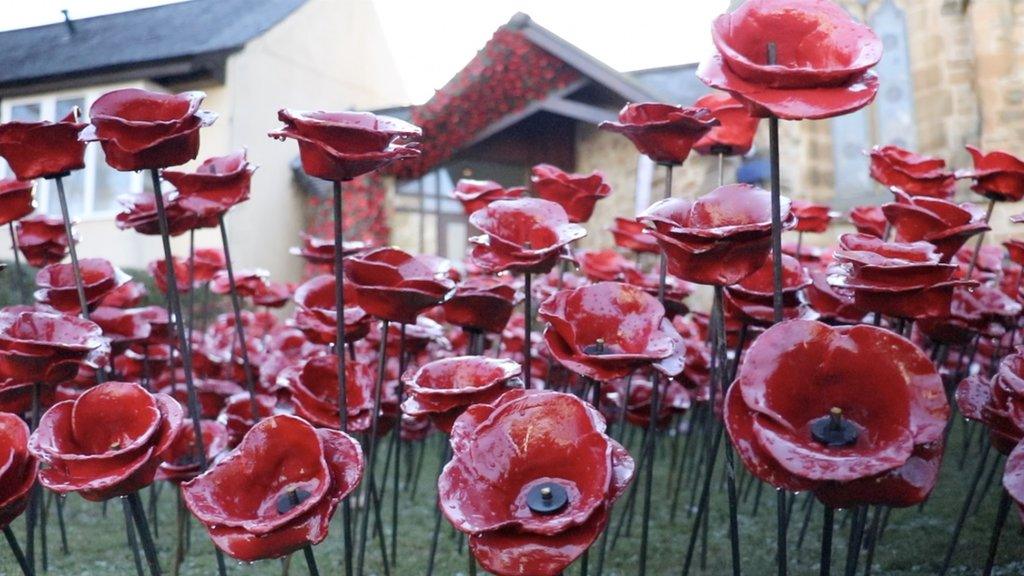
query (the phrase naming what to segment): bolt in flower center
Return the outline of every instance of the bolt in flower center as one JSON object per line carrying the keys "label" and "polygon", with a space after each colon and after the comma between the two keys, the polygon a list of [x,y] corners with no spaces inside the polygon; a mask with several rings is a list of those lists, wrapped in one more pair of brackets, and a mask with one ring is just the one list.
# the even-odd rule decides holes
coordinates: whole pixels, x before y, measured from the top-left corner
{"label": "bolt in flower center", "polygon": [[851,421],[843,418],[843,410],[838,407],[832,407],[827,415],[812,421],[810,427],[811,435],[814,440],[827,447],[833,448],[850,446],[856,443],[860,432]]}
{"label": "bolt in flower center", "polygon": [[554,514],[559,512],[567,506],[568,502],[568,495],[566,490],[561,485],[551,482],[545,482],[532,487],[527,494],[527,505],[531,511],[537,514],[546,515]]}
{"label": "bolt in flower center", "polygon": [[594,356],[599,356],[605,354],[605,341],[603,338],[599,338],[592,344],[587,346],[583,349],[584,353]]}
{"label": "bolt in flower center", "polygon": [[293,490],[289,490],[279,495],[277,502],[277,510],[279,514],[285,514],[300,504],[311,496],[310,492],[300,488]]}

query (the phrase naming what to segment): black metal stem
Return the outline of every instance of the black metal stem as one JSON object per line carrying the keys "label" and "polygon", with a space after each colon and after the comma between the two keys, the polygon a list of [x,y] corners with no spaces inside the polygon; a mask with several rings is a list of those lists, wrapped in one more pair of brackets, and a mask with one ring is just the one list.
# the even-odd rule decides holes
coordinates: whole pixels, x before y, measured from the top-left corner
{"label": "black metal stem", "polygon": [[161,573],[157,551],[150,532],[148,524],[142,504],[137,492],[132,492],[126,497],[138,534],[144,552],[151,576],[160,576]]}
{"label": "black metal stem", "polygon": [[[20,253],[13,221],[8,224],[12,245],[12,250],[15,267],[15,274],[14,274],[16,289],[20,295],[22,304],[28,304],[30,301],[30,296],[26,291],[24,280],[24,271],[21,264]],[[71,237],[68,242],[72,242]]]}
{"label": "black metal stem", "polygon": [[370,433],[367,443],[366,474],[364,490],[364,501],[366,509],[361,516],[360,536],[356,567],[356,574],[363,574],[365,555],[368,533],[370,508],[379,509],[373,498],[375,490],[375,468],[377,437],[382,391],[385,380],[387,353],[387,344],[390,322],[383,318],[381,326],[378,373],[376,381],[373,412]]}
{"label": "black metal stem", "polygon": [[237,292],[232,261],[230,251],[229,242],[224,215],[219,217],[219,227],[226,264],[225,268],[228,276],[229,286],[229,291],[235,323],[235,329],[236,339],[239,346],[250,404],[253,422],[254,426],[259,419],[259,412],[254,379],[249,357],[244,325],[242,319],[240,298]]}
{"label": "black metal stem", "polygon": [[[391,524],[392,530],[391,535],[391,558],[393,566],[397,567],[397,545],[399,529],[399,493],[401,462],[401,414],[399,414],[398,421],[392,431],[391,441],[394,442],[394,471],[392,479],[392,504]],[[406,323],[402,323],[400,327],[399,356],[398,403],[400,407],[404,397],[404,382],[402,378],[405,370],[406,336]]]}
{"label": "black metal stem", "polygon": [[833,528],[834,524],[834,509],[826,504],[824,507],[820,557],[820,563],[819,572],[820,576],[829,576],[831,564]]}
{"label": "black metal stem", "polygon": [[[344,293],[343,210],[343,198],[341,182],[333,182],[333,226],[335,250],[334,259],[336,323],[336,334],[334,351],[337,359],[338,383],[339,418],[341,432],[348,433],[346,370],[344,310],[345,302]],[[347,497],[342,500],[342,513],[344,557],[343,563],[346,576],[353,576],[353,546],[351,528],[351,501]]]}
{"label": "black metal stem", "polygon": [[137,576],[145,576],[142,558],[139,548],[129,504],[125,498],[121,500],[123,514],[125,523],[126,538],[128,546],[132,553],[132,556]]}
{"label": "black metal stem", "polygon": [[864,530],[866,522],[868,509],[867,506],[861,506],[850,511],[853,516],[851,527],[844,573],[844,576],[855,576],[858,564],[863,541]]}
{"label": "black metal stem", "polygon": [[[984,232],[978,236],[966,276],[967,279],[971,279],[978,260],[980,251],[983,245],[985,234]],[[994,209],[995,203],[995,199],[990,199],[988,204],[985,219],[985,223],[989,222]]]}
{"label": "black metal stem", "polygon": [[[59,202],[66,234],[68,238],[69,252],[71,260],[76,289],[83,318],[89,319],[88,304],[84,289],[75,242],[73,242],[72,227],[62,177],[59,176],[54,179],[57,189]],[[97,377],[99,378],[102,371],[97,369]]]}
{"label": "black metal stem", "polygon": [[[434,522],[429,551],[427,571],[425,576],[432,576],[434,571],[440,528],[442,514],[439,502],[435,496],[435,511]],[[440,476],[451,454],[450,445],[447,439],[442,439],[442,452],[439,463],[437,476]]]}
{"label": "black metal stem", "polygon": [[530,272],[524,272],[524,340],[523,351],[524,355],[523,370],[523,377],[526,384],[526,389],[532,389],[532,374],[531,370],[532,362],[532,276]]}
{"label": "black metal stem", "polygon": [[988,553],[983,573],[984,576],[990,576],[994,568],[996,558],[1001,534],[1007,518],[1011,505],[1011,499],[1006,489],[1002,490],[995,524],[993,527]]}
{"label": "black metal stem", "polygon": [[986,443],[978,462],[972,481],[954,528],[953,534],[945,555],[942,566],[938,572],[939,576],[944,576],[947,572],[949,568],[958,543],[959,537],[963,527],[969,510],[979,483],[985,469],[985,465],[991,448],[991,444]]}
{"label": "black metal stem", "polygon": [[[729,528],[732,569],[734,576],[741,576],[741,562],[738,520],[738,506],[735,475],[735,456],[730,444],[726,444],[726,466],[727,490],[729,509]],[[717,320],[717,326],[714,332],[715,341],[713,353],[719,357],[717,363],[718,369],[717,379],[723,395],[727,392],[729,385],[728,377],[730,370],[727,354],[727,339],[725,321],[724,296],[724,288],[720,286],[714,286],[714,307],[719,311],[711,316]],[[712,386],[716,385],[713,379]]]}
{"label": "black metal stem", "polygon": [[5,526],[3,529],[4,536],[24,576],[34,576],[34,572],[27,560],[17,541],[16,537],[10,526]]}

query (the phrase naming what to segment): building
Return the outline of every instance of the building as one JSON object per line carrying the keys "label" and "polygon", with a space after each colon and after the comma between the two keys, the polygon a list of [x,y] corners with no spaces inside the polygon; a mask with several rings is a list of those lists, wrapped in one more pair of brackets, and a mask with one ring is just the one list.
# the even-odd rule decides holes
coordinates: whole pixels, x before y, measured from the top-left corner
{"label": "building", "polygon": [[[288,253],[304,223],[304,195],[294,178],[291,163],[298,153],[294,145],[268,139],[267,132],[278,127],[277,110],[282,107],[337,109],[378,107],[403,100],[403,91],[371,0],[193,0],[186,2],[0,33],[0,121],[61,117],[72,105],[87,111],[93,99],[115,88],[138,87],[171,92],[202,90],[208,94],[203,107],[221,115],[214,125],[203,130],[199,159],[246,147],[250,160],[257,165],[251,200],[232,211],[227,222],[237,267],[268,267],[277,278],[299,278],[303,262]],[[72,217],[78,221],[81,256],[103,256],[122,266],[136,268],[162,256],[160,240],[115,228],[113,218],[120,208],[116,197],[150,186],[143,174],[117,173],[105,165],[99,145],[88,146],[86,169],[75,173],[68,183]],[[55,192],[48,182],[37,183],[39,210],[59,215]],[[216,229],[198,234],[199,246],[220,246]],[[0,259],[10,259],[9,245],[2,242]],[[176,254],[188,253],[183,239],[178,240]]]}

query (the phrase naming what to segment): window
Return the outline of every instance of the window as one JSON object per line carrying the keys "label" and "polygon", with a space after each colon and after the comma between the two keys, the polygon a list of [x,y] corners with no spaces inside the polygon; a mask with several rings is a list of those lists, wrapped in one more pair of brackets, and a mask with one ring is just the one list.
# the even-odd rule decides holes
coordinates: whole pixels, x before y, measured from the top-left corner
{"label": "window", "polygon": [[[87,219],[110,218],[121,209],[117,199],[121,195],[142,191],[144,187],[144,175],[140,173],[119,172],[107,166],[101,146],[95,143],[86,147],[85,168],[74,172],[64,180],[70,216],[74,219]],[[0,106],[0,122],[53,120],[63,119],[75,106],[79,108],[82,121],[87,121],[88,108],[105,90],[48,94],[7,99]],[[60,216],[60,207],[55,185],[49,181],[41,179],[36,183],[36,199],[39,212],[55,216]],[[0,158],[0,177],[11,177],[9,168]]]}

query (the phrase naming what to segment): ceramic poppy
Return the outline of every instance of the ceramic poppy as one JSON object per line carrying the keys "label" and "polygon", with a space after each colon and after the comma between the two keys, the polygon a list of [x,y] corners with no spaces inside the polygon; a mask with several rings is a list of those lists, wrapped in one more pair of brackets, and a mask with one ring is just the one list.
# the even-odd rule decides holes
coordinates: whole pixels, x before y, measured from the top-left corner
{"label": "ceramic poppy", "polygon": [[[777,324],[760,335],[742,358],[737,378],[726,395],[724,417],[727,430],[741,459],[754,475],[779,489],[810,490],[829,505],[877,504],[904,507],[924,500],[933,486],[938,474],[925,479],[915,474],[918,458],[929,452],[933,461],[941,457],[941,450],[928,452],[941,444],[949,412],[941,379],[927,356],[911,342],[885,329],[865,325],[833,328],[818,322],[794,320]],[[890,491],[888,484],[900,485],[906,490]]]}
{"label": "ceramic poppy", "polygon": [[[311,278],[295,290],[294,297],[296,305],[294,323],[311,341],[322,344],[334,344],[337,334],[337,315],[335,294],[336,286],[335,277],[329,273]],[[345,307],[343,315],[344,325],[344,337],[346,342],[352,342],[364,338],[368,332],[370,316],[357,304],[356,287],[347,281],[344,285],[344,297]]]}
{"label": "ceramic poppy", "polygon": [[90,312],[90,320],[98,325],[102,330],[105,337],[109,339],[112,353],[116,355],[122,353],[129,347],[135,344],[143,342],[149,338],[152,332],[152,326],[145,315],[136,309],[125,309],[106,306],[101,305]]}
{"label": "ceramic poppy", "polygon": [[694,150],[703,155],[711,155],[744,156],[751,150],[760,119],[750,115],[743,103],[728,93],[710,93],[700,98],[694,103],[695,107],[707,108],[718,121],[719,125],[714,127],[694,145]]}
{"label": "ceramic poppy", "polygon": [[1015,202],[1024,198],[1024,161],[1015,156],[1003,151],[992,151],[986,154],[974,146],[965,146],[972,158],[974,165],[973,169],[960,171],[956,173],[957,178],[967,178],[975,180],[971,189],[981,195],[994,201]]}
{"label": "ceramic poppy", "polygon": [[203,474],[181,485],[181,492],[185,505],[206,528],[215,545],[227,554],[241,561],[251,561],[285,556],[305,546],[318,544],[327,537],[329,522],[341,500],[354,490],[363,475],[363,456],[359,444],[349,436],[336,430],[316,429],[302,419],[288,415],[278,415],[262,421],[247,433],[239,446]]}
{"label": "ceramic poppy", "polygon": [[800,200],[793,200],[791,203],[791,210],[796,219],[796,223],[792,230],[799,232],[818,233],[822,233],[827,230],[833,216],[833,214],[828,206]]}
{"label": "ceramic poppy", "polygon": [[[700,284],[723,285],[735,284],[761,267],[768,258],[771,239],[771,197],[768,191],[746,184],[734,184],[720,187],[692,201],[676,198],[670,198],[657,202],[640,214],[636,219],[646,225],[665,253],[668,263],[668,272],[682,279]],[[781,207],[783,228],[791,228],[795,222],[788,198],[782,198]]]}
{"label": "ceramic poppy", "polygon": [[1018,506],[1018,513],[1024,515],[1024,445],[1019,445],[1010,455],[1007,459],[1004,468],[1002,483],[1006,491]]}
{"label": "ceramic poppy", "polygon": [[0,527],[5,528],[26,510],[31,490],[35,484],[39,466],[38,459],[28,450],[29,428],[17,415],[0,411]]}
{"label": "ceramic poppy", "polygon": [[[201,419],[217,419],[219,415],[227,405],[229,399],[245,391],[236,381],[210,377],[193,377],[193,384],[199,404]],[[163,372],[155,381],[160,393],[166,394],[179,402],[183,408],[188,409],[188,392],[184,382],[184,372],[177,369]],[[155,364],[160,360],[151,358],[147,361]]]}
{"label": "ceramic poppy", "polygon": [[335,182],[346,181],[379,169],[396,160],[403,158],[417,157],[420,152],[411,143],[421,135],[420,128],[396,118],[364,112],[312,112],[283,109],[278,112],[278,119],[286,125],[281,129],[268,135],[281,141],[290,137],[298,142],[303,170],[311,176]]}
{"label": "ceramic poppy", "polygon": [[942,158],[926,156],[914,153],[896,146],[876,146],[868,153],[870,157],[870,174],[872,178],[888,188],[896,188],[911,197],[928,197],[949,200],[955,193],[955,174],[946,167],[946,163]]}
{"label": "ceramic poppy", "polygon": [[500,333],[508,322],[515,306],[524,297],[508,280],[489,276],[472,277],[459,284],[451,298],[442,305],[445,319],[449,323],[468,329],[494,333]]}
{"label": "ceramic poppy", "polygon": [[622,280],[627,283],[641,288],[651,295],[662,301],[665,308],[666,317],[673,318],[678,315],[689,313],[689,308],[685,301],[697,289],[694,285],[671,275],[666,275],[663,285],[660,273],[653,270],[645,274],[639,270],[626,268],[623,272]]}
{"label": "ceramic poppy", "polygon": [[18,248],[32,267],[41,268],[49,264],[59,262],[68,254],[69,242],[62,218],[51,218],[44,215],[35,215],[21,219],[17,225],[16,232]]}
{"label": "ceramic poppy", "polygon": [[247,161],[245,149],[224,156],[207,158],[194,172],[186,172],[175,170],[166,170],[162,172],[162,177],[176,188],[178,194],[177,201],[184,209],[196,214],[201,218],[220,218],[232,207],[249,199],[251,178],[257,168]]}
{"label": "ceramic poppy", "polygon": [[49,465],[39,475],[40,482],[49,489],[62,494],[74,492],[91,501],[100,501],[132,493],[151,483],[162,458],[177,437],[182,423],[183,413],[178,403],[166,395],[150,393],[137,384],[125,382],[106,382],[89,389],[77,399],[56,404],[45,413],[31,438],[29,447],[33,454]]}
{"label": "ceramic poppy", "polygon": [[[115,217],[115,225],[122,230],[131,229],[143,235],[161,235],[155,195],[152,191],[118,196],[118,200],[124,208]],[[201,219],[198,214],[185,209],[178,201],[178,196],[175,191],[164,193],[165,214],[167,219],[169,237],[179,236],[191,230],[217,226],[218,222],[216,218]]]}
{"label": "ceramic poppy", "polygon": [[416,257],[398,248],[379,248],[350,258],[348,265],[345,269],[346,281],[355,287],[360,306],[370,315],[399,323],[414,324],[418,315],[426,309],[442,303],[450,297],[455,287],[454,282],[446,277],[439,277],[434,268]]}
{"label": "ceramic poppy", "polygon": [[674,376],[683,369],[682,339],[665,316],[664,309],[658,300],[639,287],[615,282],[603,282],[575,289],[561,291],[543,302],[538,311],[539,317],[550,323],[544,333],[544,339],[553,357],[571,371],[598,381],[607,381],[625,376],[636,369],[650,366],[668,376]]}
{"label": "ceramic poppy", "polygon": [[972,375],[960,382],[956,390],[956,401],[964,418],[982,423],[988,431],[992,444],[1001,454],[1008,455],[1024,438],[1024,356],[1019,351],[1003,358],[993,376],[989,379],[980,374]]}
{"label": "ceramic poppy", "polygon": [[[882,42],[868,27],[854,20],[844,9],[826,0],[748,0],[733,11],[719,16],[713,22],[712,37],[718,52],[698,66],[697,75],[705,84],[728,92],[744,103],[752,115],[759,117],[775,116],[791,120],[830,118],[858,110],[873,101],[878,85],[878,77],[868,70],[880,61],[882,54]],[[775,43],[775,63],[769,63],[769,42]]]}
{"label": "ceramic poppy", "polygon": [[[195,456],[196,452],[195,430],[191,420],[186,418],[183,422],[181,431],[162,458],[163,461],[158,468],[155,479],[169,481],[177,484],[192,479],[202,471],[202,467]],[[228,433],[226,428],[222,423],[212,420],[201,420],[201,428],[206,462],[213,462],[222,453],[228,449]]]}
{"label": "ceramic poppy", "polygon": [[475,212],[469,218],[470,224],[482,231],[482,235],[469,238],[473,246],[468,259],[472,264],[489,273],[495,273],[507,270],[515,272],[542,273],[550,271],[570,243],[584,237],[588,231],[580,225],[570,222],[565,210],[558,203],[534,198],[525,198],[518,200],[504,200],[493,202],[483,209]]}
{"label": "ceramic poppy", "polygon": [[75,106],[65,117],[56,122],[47,121],[33,122],[12,121],[0,125],[0,153],[18,179],[28,181],[38,178],[52,178],[65,175],[74,170],[84,168],[84,158],[86,143],[79,140],[79,134],[88,124],[78,122],[79,109]]}
{"label": "ceramic poppy", "polygon": [[[72,264],[58,264],[49,264],[37,272],[35,281],[39,289],[34,293],[35,301],[65,313],[76,314],[81,313],[81,304],[77,290],[74,270]],[[129,276],[106,260],[101,258],[85,258],[78,261],[87,306],[91,310],[98,306],[100,301],[118,287],[130,281]]]}
{"label": "ceramic poppy", "polygon": [[129,281],[115,288],[103,297],[99,304],[102,307],[109,307],[123,309],[133,308],[140,305],[147,294],[146,286],[142,283],[137,281]]}
{"label": "ceramic poppy", "polygon": [[629,218],[616,217],[608,230],[612,233],[616,246],[639,253],[656,253],[660,251],[656,239],[648,233],[643,224]]}
{"label": "ceramic poppy", "polygon": [[611,193],[611,187],[605,180],[602,172],[595,171],[588,175],[568,173],[550,164],[539,164],[532,168],[531,182],[536,193],[540,198],[558,203],[566,212],[571,222],[578,223],[585,223],[591,218],[597,201],[606,197]]}
{"label": "ceramic poppy", "polygon": [[452,192],[453,197],[461,203],[465,213],[469,215],[476,211],[484,208],[492,202],[499,200],[510,200],[522,198],[525,192],[525,187],[512,187],[506,188],[494,181],[469,179],[465,178],[458,180]]}
{"label": "ceramic poppy", "polygon": [[[265,285],[269,276],[269,271],[259,268],[234,271],[234,289],[238,296],[244,298],[253,298]],[[224,269],[215,273],[210,282],[209,288],[212,293],[220,295],[227,295],[231,293],[231,284],[228,272]]]}
{"label": "ceramic poppy", "polygon": [[52,383],[73,378],[82,362],[94,362],[107,352],[100,327],[88,320],[58,313],[31,310],[24,307],[8,307],[0,311],[0,370],[5,376],[19,380]]}
{"label": "ceramic poppy", "polygon": [[634,276],[641,273],[636,265],[613,249],[605,249],[601,250],[581,250],[573,254],[581,271],[591,282],[612,281],[626,281],[628,276]]}
{"label": "ceramic poppy", "polygon": [[[617,387],[623,396],[629,395],[625,399],[624,418],[631,424],[645,430],[649,428],[651,417],[651,405],[654,390],[652,382],[635,376],[626,386]],[[664,429],[671,423],[673,415],[685,411],[690,407],[691,397],[689,392],[679,383],[673,380],[666,386],[661,386],[656,425],[660,429]]]}
{"label": "ceramic poppy", "polygon": [[32,213],[35,207],[33,194],[34,184],[30,181],[22,181],[15,178],[0,179],[0,225],[6,225],[23,218]]}
{"label": "ceramic poppy", "polygon": [[892,227],[897,242],[908,242],[925,241],[933,244],[942,255],[943,261],[948,262],[970,237],[989,230],[984,211],[969,203],[958,204],[937,198],[911,196],[897,189],[893,191],[896,201],[882,206],[882,210]]}
{"label": "ceramic poppy", "polygon": [[84,141],[99,141],[103,149],[106,162],[115,170],[128,171],[157,169],[180,165],[196,158],[199,146],[199,129],[213,124],[218,115],[199,108],[206,95],[199,91],[186,92],[178,94],[167,94],[134,88],[125,88],[106,93],[93,102],[89,114],[91,124],[80,133],[79,138]]}
{"label": "ceramic poppy", "polygon": [[[317,427],[340,429],[338,361],[335,355],[315,357],[284,371],[279,377],[279,382],[290,390],[295,413]],[[345,378],[348,425],[348,432],[364,432],[370,429],[372,422],[374,399],[375,373],[370,364],[357,361],[347,361]]]}
{"label": "ceramic poppy", "polygon": [[[335,243],[333,238],[322,238],[300,231],[301,246],[290,248],[289,253],[305,258],[311,264],[316,265],[333,266],[335,255]],[[365,243],[344,241],[342,251],[343,257],[347,257],[369,248]]]}
{"label": "ceramic poppy", "polygon": [[[745,323],[766,327],[774,324],[774,283],[773,264],[771,259],[755,272],[738,283],[725,288],[725,303],[728,311],[737,314]],[[781,290],[784,317],[788,319],[798,317],[807,318],[808,313],[802,293],[811,283],[811,278],[801,264],[794,258],[784,254],[781,259],[782,267],[782,283]]]}
{"label": "ceramic poppy", "polygon": [[[241,392],[227,398],[224,402],[224,407],[218,418],[226,427],[229,433],[229,445],[233,447],[238,445],[246,434],[255,424],[253,417],[253,403],[248,392]],[[261,422],[275,414],[276,397],[259,394],[255,397],[256,415],[256,421]]]}
{"label": "ceramic poppy", "polygon": [[[185,293],[190,291],[193,286],[190,282],[190,278],[189,263],[184,259],[176,256],[172,258],[172,270],[174,278],[176,291],[179,293]],[[165,260],[154,260],[147,264],[147,270],[155,285],[162,293],[166,294],[168,285],[168,275]]]}
{"label": "ceramic poppy", "polygon": [[868,313],[856,306],[852,290],[831,286],[828,281],[829,272],[825,270],[818,270],[809,272],[811,282],[806,288],[805,293],[808,303],[818,315],[820,321],[830,324],[858,324]]}
{"label": "ceramic poppy", "polygon": [[858,233],[869,235],[879,238],[884,238],[887,226],[887,221],[885,215],[880,206],[874,205],[862,205],[852,208],[849,214],[850,221],[854,226]]}
{"label": "ceramic poppy", "polygon": [[255,291],[252,296],[254,305],[269,308],[280,308],[286,305],[291,299],[295,288],[295,284],[280,282],[275,282],[267,280],[257,286]]}
{"label": "ceramic poppy", "polygon": [[617,122],[607,121],[601,123],[598,128],[622,134],[631,140],[639,152],[647,156],[656,163],[670,165],[680,165],[685,161],[694,145],[714,127],[720,123],[709,109],[701,107],[686,107],[660,103],[649,102],[647,103],[628,103],[619,112]]}
{"label": "ceramic poppy", "polygon": [[401,406],[403,412],[411,416],[429,416],[436,426],[445,433],[450,433],[455,420],[472,404],[488,404],[496,400],[511,388],[523,387],[519,377],[522,372],[521,364],[508,359],[501,359],[479,356],[461,356],[435,360],[424,365],[414,372],[407,373],[402,379],[408,396]]}
{"label": "ceramic poppy", "polygon": [[605,434],[605,421],[596,410],[575,396],[555,392],[511,391],[491,405],[478,404],[469,408],[456,422],[451,433],[452,458],[437,481],[441,510],[455,528],[467,534],[471,551],[484,569],[499,576],[557,576],[593,543],[607,523],[610,507],[632,480],[635,463],[623,447]]}

